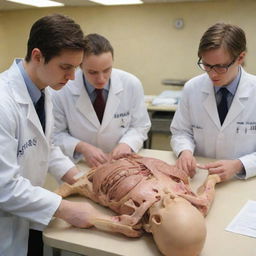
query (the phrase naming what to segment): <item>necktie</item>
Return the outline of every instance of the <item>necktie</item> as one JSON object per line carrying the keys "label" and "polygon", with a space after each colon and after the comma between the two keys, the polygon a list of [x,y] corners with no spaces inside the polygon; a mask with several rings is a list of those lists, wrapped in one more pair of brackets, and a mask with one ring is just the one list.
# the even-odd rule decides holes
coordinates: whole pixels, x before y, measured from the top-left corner
{"label": "necktie", "polygon": [[103,95],[103,89],[95,89],[96,94],[96,98],[93,104],[94,108],[100,123],[102,122],[104,112],[105,108],[105,101]]}
{"label": "necktie", "polygon": [[41,92],[41,96],[38,101],[35,105],[35,108],[41,123],[43,130],[44,132],[45,130],[45,112],[44,105],[45,97],[44,92]]}
{"label": "necktie", "polygon": [[218,105],[218,112],[220,120],[221,125],[222,125],[224,121],[228,111],[228,105],[227,100],[228,90],[225,88],[221,88],[220,91],[222,96],[221,99],[220,103]]}

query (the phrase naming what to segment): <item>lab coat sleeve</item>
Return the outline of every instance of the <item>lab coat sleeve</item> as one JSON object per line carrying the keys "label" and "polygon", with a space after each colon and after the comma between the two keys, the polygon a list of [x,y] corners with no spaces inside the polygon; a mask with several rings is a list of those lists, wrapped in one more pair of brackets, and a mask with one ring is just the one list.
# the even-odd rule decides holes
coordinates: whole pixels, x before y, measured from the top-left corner
{"label": "lab coat sleeve", "polygon": [[171,145],[172,149],[176,155],[178,157],[181,152],[185,150],[190,150],[194,154],[195,144],[193,136],[193,132],[190,115],[189,112],[189,90],[190,88],[186,84],[183,90],[182,95],[182,96],[177,109],[173,118],[170,128],[172,136],[171,137]]}
{"label": "lab coat sleeve", "polygon": [[133,99],[132,107],[131,112],[131,121],[128,129],[124,135],[120,139],[119,143],[125,143],[129,145],[133,151],[137,153],[141,148],[143,146],[143,142],[147,139],[147,134],[151,126],[151,124],[149,116],[145,105],[143,88],[140,81],[136,78],[134,76],[134,80],[132,84],[131,82],[131,86],[133,86],[132,95],[131,99]]}
{"label": "lab coat sleeve", "polygon": [[75,157],[80,155],[75,155],[75,149],[76,145],[80,142],[80,140],[72,136],[68,131],[67,119],[64,112],[64,108],[58,96],[58,94],[53,94],[52,98],[53,106],[53,112],[55,121],[54,132],[53,131],[54,144],[59,146],[65,155],[69,156],[72,160],[80,160]]}
{"label": "lab coat sleeve", "polygon": [[71,168],[75,166],[73,162],[67,157],[66,157],[58,146],[54,146],[52,143],[51,148],[51,150],[49,162],[49,167],[48,171],[58,180],[62,180],[61,179]]}
{"label": "lab coat sleeve", "polygon": [[18,144],[18,140],[15,136],[17,127],[18,117],[14,114],[16,113],[9,111],[14,107],[5,103],[6,104],[0,106],[0,153],[0,207],[2,211],[8,212],[14,215],[28,219],[31,221],[39,223],[43,225],[47,225],[59,206],[62,198],[56,194],[49,191],[38,186],[33,186],[28,179],[24,178],[21,174],[22,172],[21,167],[18,162],[17,152]]}
{"label": "lab coat sleeve", "polygon": [[243,164],[245,171],[245,175],[237,175],[238,178],[246,179],[250,178],[254,176],[256,176],[256,152],[255,152],[251,154],[249,154],[244,156],[239,158],[239,159]]}

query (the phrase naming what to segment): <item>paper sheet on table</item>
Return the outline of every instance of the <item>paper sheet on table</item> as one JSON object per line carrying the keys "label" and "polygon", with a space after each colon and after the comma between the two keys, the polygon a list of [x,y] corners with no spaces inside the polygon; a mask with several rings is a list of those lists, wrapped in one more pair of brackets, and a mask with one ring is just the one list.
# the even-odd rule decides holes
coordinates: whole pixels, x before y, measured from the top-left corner
{"label": "paper sheet on table", "polygon": [[240,211],[226,228],[225,230],[228,231],[245,235],[249,236],[254,237],[256,238],[256,201],[250,200],[243,206],[243,207]]}

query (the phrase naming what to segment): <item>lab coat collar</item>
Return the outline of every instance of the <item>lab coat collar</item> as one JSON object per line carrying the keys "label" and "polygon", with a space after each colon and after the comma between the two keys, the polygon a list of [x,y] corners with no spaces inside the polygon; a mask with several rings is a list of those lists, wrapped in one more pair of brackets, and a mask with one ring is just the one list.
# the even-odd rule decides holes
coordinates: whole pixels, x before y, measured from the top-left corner
{"label": "lab coat collar", "polygon": [[201,83],[206,85],[202,87],[201,91],[203,94],[207,94],[205,100],[203,101],[203,105],[217,127],[221,130],[225,129],[241,112],[244,108],[244,106],[241,100],[243,98],[248,98],[250,95],[247,85],[249,81],[248,78],[248,73],[246,73],[241,67],[241,77],[236,93],[234,97],[228,113],[224,122],[222,126],[220,124],[217,108],[215,94],[214,90],[213,85],[207,74],[203,74],[205,81]]}
{"label": "lab coat collar", "polygon": [[112,120],[117,109],[120,104],[120,99],[118,95],[122,90],[123,92],[123,84],[121,80],[120,81],[120,77],[116,71],[116,69],[112,69],[111,77],[110,82],[110,88],[108,96],[108,100],[107,100],[104,114],[101,127],[100,128],[101,131],[105,129]]}
{"label": "lab coat collar", "polygon": [[243,100],[250,97],[250,90],[248,89],[248,85],[250,82],[249,74],[247,73],[242,69],[242,71],[240,81],[237,88],[237,91],[234,97],[231,105],[225,120],[223,124],[223,129],[227,126],[243,111],[244,107]]}
{"label": "lab coat collar", "polygon": [[70,82],[67,86],[73,96],[77,97],[76,104],[76,108],[96,127],[102,130],[106,128],[109,123],[112,119],[120,102],[118,95],[123,89],[122,83],[118,75],[116,75],[115,69],[112,70],[110,88],[108,98],[106,105],[103,119],[101,125],[95,112],[92,104],[88,94],[84,86],[83,79],[83,73],[80,68],[75,75],[75,80]]}
{"label": "lab coat collar", "polygon": [[206,81],[202,81],[202,85],[203,84],[206,86],[202,86],[201,91],[202,94],[204,94],[203,97],[203,105],[207,112],[210,117],[217,127],[220,129],[221,127],[217,110],[217,106],[215,96],[214,88],[211,81],[206,73],[205,75],[204,73],[204,80]]}
{"label": "lab coat collar", "polygon": [[[45,135],[42,128],[40,121],[38,117],[32,101],[30,97],[22,75],[16,63],[15,59],[12,65],[8,71],[10,89],[11,89],[14,96],[14,100],[19,104],[21,105],[25,105],[27,108],[27,117],[30,122],[35,126],[45,140]],[[52,111],[49,109],[53,109],[49,105],[49,95],[48,90],[45,90],[45,94],[46,114],[46,134],[49,134],[49,126],[48,119],[51,118],[51,112],[49,115],[48,111]]]}
{"label": "lab coat collar", "polygon": [[84,86],[83,79],[83,73],[81,69],[78,69],[75,74],[75,80],[71,81],[66,85],[68,90],[74,98],[75,100],[75,105],[79,112],[81,112],[94,126],[99,127],[100,125],[92,104],[88,94]]}

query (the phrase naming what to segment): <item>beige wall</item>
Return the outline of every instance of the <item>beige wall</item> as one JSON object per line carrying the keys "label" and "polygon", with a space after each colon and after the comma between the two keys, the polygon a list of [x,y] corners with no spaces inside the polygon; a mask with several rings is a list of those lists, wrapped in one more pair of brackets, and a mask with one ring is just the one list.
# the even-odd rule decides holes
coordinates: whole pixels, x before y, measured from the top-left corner
{"label": "beige wall", "polygon": [[[256,73],[256,38],[255,33],[256,15],[256,0],[216,0],[207,2],[196,2],[165,4],[156,4],[120,7],[103,7],[99,6],[93,7],[85,7],[38,9],[29,10],[0,12],[0,52],[1,56],[0,60],[0,71],[6,69],[12,62],[13,58],[18,57],[24,57],[26,49],[26,43],[30,27],[33,22],[40,17],[52,13],[63,13],[75,19],[82,27],[85,33],[89,33],[96,32],[105,35],[113,44],[115,51],[115,67],[120,68],[135,74],[142,80],[146,94],[157,94],[168,87],[161,85],[161,80],[166,78],[181,79],[188,79],[200,73],[196,65],[197,57],[197,49],[198,43],[202,34],[209,26],[218,21],[224,21],[240,25],[246,31],[248,42],[248,54],[245,68],[252,73]],[[185,20],[185,25],[183,29],[179,30],[175,29],[173,25],[174,19],[181,17]]]}

